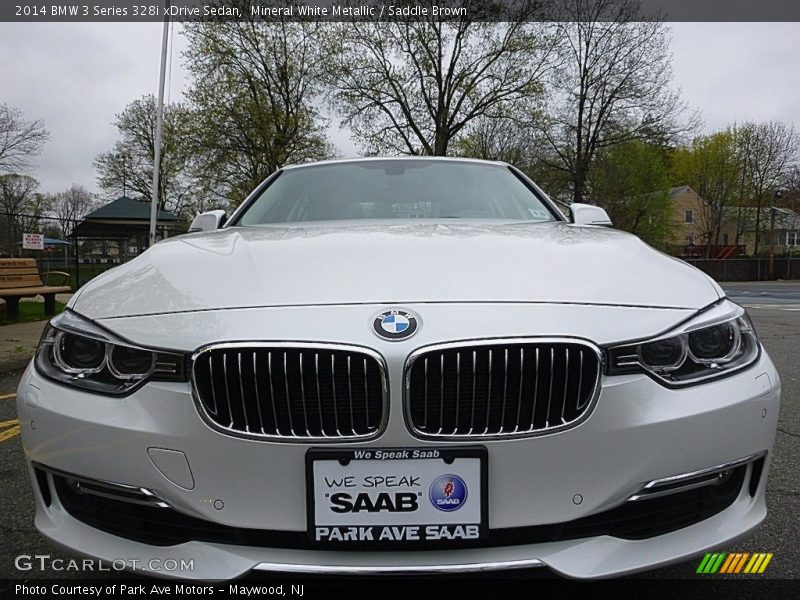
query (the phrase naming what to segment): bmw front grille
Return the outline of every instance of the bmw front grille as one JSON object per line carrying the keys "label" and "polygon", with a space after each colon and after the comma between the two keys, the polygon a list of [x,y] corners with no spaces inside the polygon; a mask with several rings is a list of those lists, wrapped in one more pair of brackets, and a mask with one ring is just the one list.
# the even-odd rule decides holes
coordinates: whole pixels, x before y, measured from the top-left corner
{"label": "bmw front grille", "polygon": [[381,433],[388,417],[388,384],[383,358],[367,348],[334,344],[296,344],[244,342],[215,344],[199,350],[193,357],[192,382],[196,402],[201,414],[212,427],[223,432],[246,437],[288,440],[345,440],[371,438]]}
{"label": "bmw front grille", "polygon": [[575,426],[589,416],[599,390],[601,363],[601,351],[588,341],[565,339],[516,339],[450,343],[422,348],[409,357],[405,374],[407,420],[414,433],[423,438],[457,438],[529,436],[549,433]]}

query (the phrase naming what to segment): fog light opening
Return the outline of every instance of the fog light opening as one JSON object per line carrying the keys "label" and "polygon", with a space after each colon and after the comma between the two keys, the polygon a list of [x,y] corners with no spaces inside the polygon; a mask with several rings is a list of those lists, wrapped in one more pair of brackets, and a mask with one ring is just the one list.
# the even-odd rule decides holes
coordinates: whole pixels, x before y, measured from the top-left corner
{"label": "fog light opening", "polygon": [[736,481],[732,476],[734,470],[729,470],[718,473],[717,480],[713,485],[708,486],[708,493],[714,500],[723,501],[739,494],[741,485],[741,481]]}
{"label": "fog light opening", "polygon": [[766,457],[762,457],[752,463],[748,491],[750,496],[755,497],[759,486],[765,463]]}
{"label": "fog light opening", "polygon": [[52,503],[52,497],[48,478],[46,472],[38,468],[34,468],[35,475],[39,490],[45,506],[50,507]]}

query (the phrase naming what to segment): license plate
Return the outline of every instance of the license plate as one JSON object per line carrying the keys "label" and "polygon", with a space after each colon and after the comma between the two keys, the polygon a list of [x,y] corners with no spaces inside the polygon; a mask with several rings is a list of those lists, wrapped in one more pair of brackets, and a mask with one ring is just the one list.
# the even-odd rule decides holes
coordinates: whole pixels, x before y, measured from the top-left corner
{"label": "license plate", "polygon": [[448,544],[478,541],[484,534],[487,521],[486,484],[486,449],[481,447],[464,448],[311,449],[306,454],[308,526],[309,537],[316,543],[343,545],[379,545],[443,543]]}

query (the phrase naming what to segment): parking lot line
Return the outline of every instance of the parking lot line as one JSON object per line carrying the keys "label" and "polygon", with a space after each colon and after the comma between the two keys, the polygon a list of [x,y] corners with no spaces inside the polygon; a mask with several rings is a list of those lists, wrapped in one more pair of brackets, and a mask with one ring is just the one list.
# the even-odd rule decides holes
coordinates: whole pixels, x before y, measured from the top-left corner
{"label": "parking lot line", "polygon": [[0,400],[2,400],[14,398],[16,397],[16,392],[12,393],[8,393],[0,395]]}
{"label": "parking lot line", "polygon": [[20,427],[21,426],[17,425],[7,430],[0,433],[0,443],[4,442],[14,437],[20,433]]}
{"label": "parking lot line", "polygon": [[14,420],[9,420],[1,422],[0,423],[0,427],[5,427],[18,424],[18,419],[12,419]]}
{"label": "parking lot line", "polygon": [[800,312],[800,304],[781,304],[777,303],[769,304],[750,304],[745,302],[741,305],[748,309],[757,309],[778,310],[788,312]]}

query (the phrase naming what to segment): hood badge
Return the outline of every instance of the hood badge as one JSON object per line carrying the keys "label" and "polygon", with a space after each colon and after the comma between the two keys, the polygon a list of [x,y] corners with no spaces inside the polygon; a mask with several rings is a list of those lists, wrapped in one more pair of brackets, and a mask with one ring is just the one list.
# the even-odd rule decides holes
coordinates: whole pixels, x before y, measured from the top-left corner
{"label": "hood badge", "polygon": [[416,333],[420,325],[419,317],[414,313],[408,310],[400,308],[392,308],[383,311],[375,316],[372,321],[372,327],[374,332],[381,338],[391,341],[401,341],[409,338]]}

